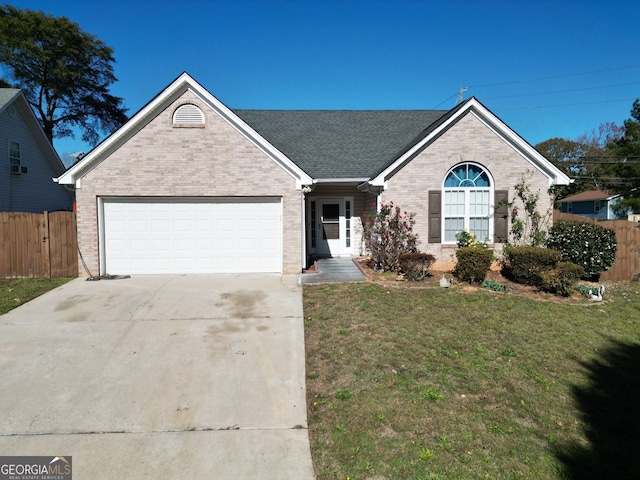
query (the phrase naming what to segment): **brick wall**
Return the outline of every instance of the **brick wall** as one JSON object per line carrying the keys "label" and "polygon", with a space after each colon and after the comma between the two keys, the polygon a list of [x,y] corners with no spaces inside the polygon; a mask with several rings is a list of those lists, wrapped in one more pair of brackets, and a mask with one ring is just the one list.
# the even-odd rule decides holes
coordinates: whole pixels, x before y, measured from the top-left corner
{"label": "brick wall", "polygon": [[[301,206],[301,192],[296,189],[295,179],[287,173],[207,106],[201,103],[195,95],[188,91],[167,108],[83,178],[81,188],[77,190],[78,242],[85,261],[94,276],[99,270],[97,198],[101,196],[274,196],[283,198],[283,273],[288,274],[300,273],[302,267]],[[206,115],[206,128],[177,128],[172,125],[172,114],[177,107],[185,103],[197,104]]]}
{"label": "brick wall", "polygon": [[[533,174],[525,176],[533,192],[540,191],[539,212],[544,215],[549,209],[551,201],[547,193],[549,186],[548,178],[472,114],[468,114],[420,153],[388,182],[388,189],[383,192],[382,198],[384,202],[392,201],[403,209],[416,213],[416,231],[420,238],[419,250],[436,255],[437,260],[436,269],[450,269],[455,263],[454,258],[455,246],[428,243],[428,219],[427,214],[429,190],[439,190],[449,169],[458,163],[473,162],[480,164],[492,175],[495,189],[509,191],[509,201],[514,200],[514,187],[527,172]],[[497,250],[501,250],[501,245],[496,245]]]}

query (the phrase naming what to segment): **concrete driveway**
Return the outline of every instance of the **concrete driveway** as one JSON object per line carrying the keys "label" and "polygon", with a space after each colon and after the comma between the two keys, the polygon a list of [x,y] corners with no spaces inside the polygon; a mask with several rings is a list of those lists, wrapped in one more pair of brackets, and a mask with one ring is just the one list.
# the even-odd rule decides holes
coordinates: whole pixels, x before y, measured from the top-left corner
{"label": "concrete driveway", "polygon": [[171,276],[141,276],[128,279],[89,282],[79,278],[0,317],[0,455],[72,455],[75,479],[185,479],[204,478],[227,479],[313,479],[306,419],[303,322],[301,292],[297,276],[259,275],[177,275]]}

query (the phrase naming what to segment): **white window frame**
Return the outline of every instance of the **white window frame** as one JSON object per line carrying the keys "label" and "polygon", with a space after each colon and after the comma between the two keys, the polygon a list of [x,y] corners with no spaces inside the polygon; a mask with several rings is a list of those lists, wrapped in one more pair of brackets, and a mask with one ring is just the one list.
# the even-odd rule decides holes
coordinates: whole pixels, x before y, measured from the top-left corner
{"label": "white window frame", "polygon": [[[448,192],[464,192],[464,201],[463,228],[471,233],[470,222],[471,218],[488,218],[488,234],[487,238],[478,238],[479,241],[486,241],[493,244],[494,229],[493,212],[494,208],[493,203],[495,188],[495,183],[491,174],[485,167],[477,163],[471,162],[462,162],[449,169],[444,177],[442,184],[441,227],[442,236],[441,240],[442,244],[457,244],[457,239],[446,239],[446,220],[452,218],[460,218],[457,216],[446,214],[447,210],[446,205]],[[489,187],[462,186],[450,187],[445,186],[446,181],[450,174],[461,167],[467,167],[469,166],[475,167],[485,173],[489,181]],[[472,216],[470,212],[470,199],[472,191],[488,192],[487,217]]]}
{"label": "white window frame", "polygon": [[[21,146],[19,142],[9,140],[8,145],[8,155],[10,167],[10,171],[13,173],[21,173]],[[18,154],[17,157],[12,155],[12,145],[16,145]],[[15,170],[14,167],[18,167]]]}

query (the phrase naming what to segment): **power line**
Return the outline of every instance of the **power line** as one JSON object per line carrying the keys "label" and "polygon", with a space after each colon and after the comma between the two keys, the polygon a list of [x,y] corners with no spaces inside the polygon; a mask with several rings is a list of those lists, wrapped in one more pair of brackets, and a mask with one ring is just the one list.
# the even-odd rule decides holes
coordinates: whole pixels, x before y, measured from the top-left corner
{"label": "power line", "polygon": [[518,107],[506,108],[494,107],[494,110],[506,111],[521,110],[534,109],[551,108],[564,107],[575,106],[588,105],[599,104],[612,103],[627,102],[631,102],[635,100],[635,98],[627,99],[604,100],[600,101],[586,102],[569,103],[565,104],[543,105],[532,106]]}
{"label": "power line", "polygon": [[589,87],[573,89],[552,91],[544,92],[530,93],[509,95],[502,96],[488,97],[483,97],[483,100],[491,100],[496,99],[511,98],[533,96],[546,95],[564,93],[570,93],[582,91],[598,90],[599,89],[614,88],[624,86],[639,85],[640,82],[634,82],[630,83],[593,87]]}
{"label": "power line", "polygon": [[434,107],[432,107],[432,110],[436,110],[437,109],[445,103],[452,99],[458,95],[458,92],[455,93],[440,103]]}
{"label": "power line", "polygon": [[565,78],[609,72],[629,69],[640,68],[640,63],[635,65],[617,67],[586,72],[582,72],[558,75],[543,77],[521,80],[516,80],[484,84],[468,86],[470,88],[480,88],[513,84],[524,83],[554,79]]}

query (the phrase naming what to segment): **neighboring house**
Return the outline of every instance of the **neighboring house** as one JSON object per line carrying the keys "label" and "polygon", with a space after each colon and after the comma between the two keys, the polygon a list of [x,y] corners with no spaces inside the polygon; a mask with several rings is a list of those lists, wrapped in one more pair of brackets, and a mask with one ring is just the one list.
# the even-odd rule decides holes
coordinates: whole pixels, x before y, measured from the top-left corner
{"label": "neighboring house", "polygon": [[65,169],[59,157],[45,135],[22,91],[18,89],[0,88],[0,211],[40,213],[44,211],[71,210],[73,203],[73,190],[52,182],[52,178],[57,177],[63,173]]}
{"label": "neighboring house", "polygon": [[598,190],[589,190],[561,199],[561,212],[583,216],[589,218],[603,220],[626,219],[628,215],[631,211],[618,215],[615,214],[613,208],[620,199],[620,195],[612,194],[606,191]]}
{"label": "neighboring house", "polygon": [[[508,236],[508,217],[505,207],[494,213],[496,202],[514,197],[513,188],[527,171],[530,188],[546,193],[551,184],[568,184],[570,180],[473,97],[448,111],[282,111],[230,110],[185,72],[141,109],[128,122],[57,179],[59,183],[76,187],[79,247],[91,272],[106,274],[275,272],[289,274],[300,273],[313,256],[355,256],[363,253],[361,218],[364,210],[374,208],[378,202],[393,202],[404,210],[414,212],[420,250],[434,254],[441,265],[449,265],[456,245],[455,232],[467,228],[499,249]],[[551,205],[549,196],[542,196],[539,206],[546,211]]]}

